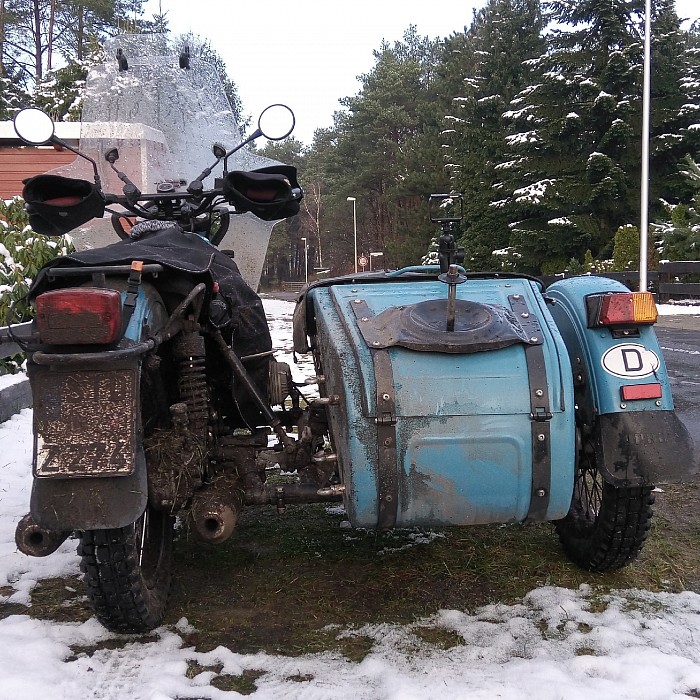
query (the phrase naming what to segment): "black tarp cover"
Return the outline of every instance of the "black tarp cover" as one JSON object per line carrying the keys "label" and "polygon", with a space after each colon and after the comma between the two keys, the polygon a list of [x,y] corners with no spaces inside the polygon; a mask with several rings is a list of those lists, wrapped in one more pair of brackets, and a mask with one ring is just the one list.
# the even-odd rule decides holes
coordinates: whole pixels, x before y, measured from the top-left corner
{"label": "black tarp cover", "polygon": [[[123,240],[102,248],[82,251],[54,259],[39,272],[29,292],[30,299],[58,285],[46,273],[51,268],[130,264],[135,260],[161,264],[170,271],[186,273],[197,282],[204,282],[207,286],[207,296],[204,307],[239,357],[269,351],[273,347],[261,299],[244,281],[234,261],[198,235],[184,232],[176,226],[150,233],[138,239]],[[265,387],[267,383],[267,357],[263,361],[247,363],[247,368],[258,386]],[[250,409],[249,397],[239,396],[239,406],[242,410],[244,403]],[[214,295],[214,282],[218,283],[219,293]],[[67,281],[64,277],[58,284],[65,286]]]}

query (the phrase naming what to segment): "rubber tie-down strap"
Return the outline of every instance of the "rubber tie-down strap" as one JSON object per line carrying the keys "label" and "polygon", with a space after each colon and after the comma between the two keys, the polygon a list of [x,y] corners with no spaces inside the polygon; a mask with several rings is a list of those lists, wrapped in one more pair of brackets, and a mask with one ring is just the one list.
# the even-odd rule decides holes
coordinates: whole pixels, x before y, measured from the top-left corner
{"label": "rubber tie-down strap", "polygon": [[544,349],[544,336],[536,316],[530,312],[522,295],[511,295],[509,301],[512,309],[529,334],[531,344],[525,346],[525,355],[529,381],[532,456],[531,498],[525,522],[534,522],[546,520],[550,497],[552,465],[550,423],[552,416],[550,407]]}
{"label": "rubber tie-down strap", "polygon": [[[395,396],[391,359],[388,349],[374,349],[370,347],[370,353],[372,357],[374,368],[376,391],[375,403],[376,407],[377,445],[377,461],[378,529],[388,529],[395,527],[398,509],[399,479],[397,463],[396,419]],[[364,300],[356,299],[351,304],[359,325],[374,315]]]}
{"label": "rubber tie-down strap", "polygon": [[131,263],[130,270],[122,313],[122,328],[121,337],[124,337],[134,311],[137,301],[138,293],[141,282],[143,269],[143,261],[135,260]]}

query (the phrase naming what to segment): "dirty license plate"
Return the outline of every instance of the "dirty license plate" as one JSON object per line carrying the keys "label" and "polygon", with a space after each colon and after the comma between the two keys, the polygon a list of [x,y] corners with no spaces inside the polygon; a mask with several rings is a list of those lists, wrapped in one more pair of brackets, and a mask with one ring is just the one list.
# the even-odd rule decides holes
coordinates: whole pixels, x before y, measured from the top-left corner
{"label": "dirty license plate", "polygon": [[133,473],[135,460],[136,423],[138,372],[135,368],[107,371],[41,372],[34,378],[34,407],[35,459],[34,476],[39,477],[59,476],[76,477],[126,475]]}

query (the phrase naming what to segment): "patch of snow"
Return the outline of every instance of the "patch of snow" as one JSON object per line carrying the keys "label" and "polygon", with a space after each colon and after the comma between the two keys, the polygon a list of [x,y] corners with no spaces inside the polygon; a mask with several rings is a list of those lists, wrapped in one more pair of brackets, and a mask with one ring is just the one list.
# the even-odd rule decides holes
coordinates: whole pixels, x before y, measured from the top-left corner
{"label": "patch of snow", "polygon": [[15,384],[21,383],[27,380],[26,374],[23,370],[14,374],[8,374],[0,375],[0,390]]}
{"label": "patch of snow", "polygon": [[496,170],[503,170],[510,169],[516,167],[524,162],[524,158],[520,158],[508,161],[498,164],[493,168]]}
{"label": "patch of snow", "polygon": [[528,143],[536,143],[540,141],[537,131],[533,130],[528,131],[506,136],[506,143],[511,146],[514,145]]}
{"label": "patch of snow", "polygon": [[515,202],[528,202],[536,204],[540,203],[544,198],[547,191],[557,180],[551,179],[543,179],[520,189],[514,190]]}
{"label": "patch of snow", "polygon": [[[366,637],[372,644],[363,662],[353,663],[337,652],[292,656],[262,653],[240,654],[220,646],[208,652],[199,652],[182,638],[195,630],[186,618],[156,630],[147,640],[109,633],[93,617],[84,623],[39,621],[28,614],[11,614],[0,620],[3,651],[0,655],[0,698],[30,700],[74,700],[78,698],[125,700],[171,700],[178,698],[221,700],[239,695],[212,687],[215,671],[204,671],[191,678],[187,672],[193,661],[203,667],[221,666],[221,673],[237,676],[251,670],[261,673],[249,697],[256,700],[295,698],[326,700],[492,700],[625,700],[685,698],[697,695],[700,688],[700,596],[694,593],[654,593],[637,590],[619,590],[604,594],[587,584],[574,590],[544,585],[533,590],[515,605],[496,603],[469,610],[443,610],[408,624],[369,624],[354,629],[335,624],[324,631],[345,639]],[[31,587],[42,579],[79,574],[74,541],[68,541],[52,556],[36,560],[16,552],[13,527],[27,509],[31,484],[32,412],[27,409],[0,426],[0,591],[0,603],[28,604]],[[291,355],[291,319],[294,303],[265,298],[264,305],[273,329],[273,344]],[[454,642],[447,650],[425,640],[429,631],[449,633]],[[428,546],[440,533],[416,532],[412,545]],[[680,305],[659,305],[660,313],[686,313]],[[101,642],[119,641],[115,648],[99,648]],[[79,651],[97,645],[93,652]]]}
{"label": "patch of snow", "polygon": [[492,95],[481,98],[477,100],[478,105],[479,104],[485,104],[497,101],[503,98],[500,97],[502,96],[495,94],[497,95]]}

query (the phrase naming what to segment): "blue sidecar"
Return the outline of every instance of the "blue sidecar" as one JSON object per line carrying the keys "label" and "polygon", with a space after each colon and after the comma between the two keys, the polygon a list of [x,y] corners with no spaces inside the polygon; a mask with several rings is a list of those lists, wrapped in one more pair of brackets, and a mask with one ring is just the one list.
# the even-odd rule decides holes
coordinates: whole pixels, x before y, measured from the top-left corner
{"label": "blue sidecar", "polygon": [[455,263],[447,268],[422,267],[327,280],[311,286],[300,298],[295,315],[295,351],[313,353],[348,516],[352,526],[378,528],[553,521],[569,558],[588,570],[617,569],[637,557],[651,524],[654,485],[687,480],[696,471],[688,432],[674,413],[668,376],[653,326],[656,310],[651,293],[633,293],[616,281],[592,276],[560,280],[545,291],[537,279],[518,274],[467,274]]}

